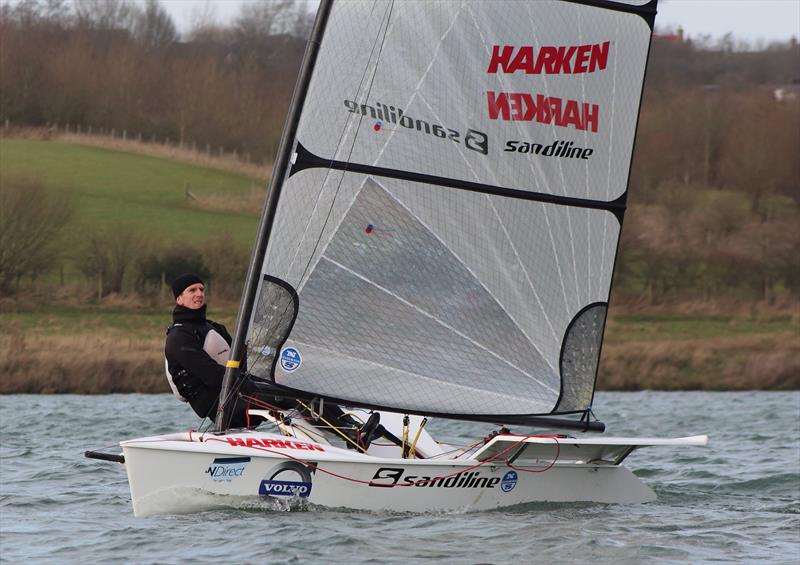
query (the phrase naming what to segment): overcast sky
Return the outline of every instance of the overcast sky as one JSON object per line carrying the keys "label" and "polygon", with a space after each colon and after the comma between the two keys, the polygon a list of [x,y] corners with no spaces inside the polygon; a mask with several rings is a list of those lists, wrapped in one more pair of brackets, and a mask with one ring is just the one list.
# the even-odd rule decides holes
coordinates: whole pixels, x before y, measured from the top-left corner
{"label": "overcast sky", "polygon": [[[689,36],[709,35],[717,39],[730,31],[736,39],[749,42],[783,40],[800,36],[800,0],[661,0],[656,22],[659,29],[682,27]],[[206,11],[219,23],[230,23],[238,14],[242,3],[249,2],[261,2],[270,0],[160,0],[173,17],[180,31],[187,31],[200,14]],[[317,3],[313,0],[309,0],[312,5]]]}

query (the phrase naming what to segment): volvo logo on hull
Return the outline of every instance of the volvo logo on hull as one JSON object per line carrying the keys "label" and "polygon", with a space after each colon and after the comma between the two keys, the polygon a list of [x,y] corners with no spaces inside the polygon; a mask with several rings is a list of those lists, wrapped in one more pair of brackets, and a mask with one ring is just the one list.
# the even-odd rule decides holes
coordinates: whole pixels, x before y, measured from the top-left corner
{"label": "volvo logo on hull", "polygon": [[265,497],[283,497],[308,498],[312,490],[312,474],[314,469],[293,461],[279,463],[269,471],[259,485],[259,495]]}

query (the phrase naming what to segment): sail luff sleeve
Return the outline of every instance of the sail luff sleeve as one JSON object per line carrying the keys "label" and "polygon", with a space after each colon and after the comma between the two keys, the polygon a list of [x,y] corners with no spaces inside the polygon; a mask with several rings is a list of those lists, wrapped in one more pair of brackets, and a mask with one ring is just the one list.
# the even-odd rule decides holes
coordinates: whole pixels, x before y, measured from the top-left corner
{"label": "sail luff sleeve", "polygon": [[312,73],[332,5],[332,0],[321,0],[298,77],[275,161],[270,189],[265,203],[248,269],[235,327],[232,346],[231,356],[223,378],[215,427],[217,431],[224,431],[226,427],[225,414],[233,381],[245,352],[245,343],[257,292],[260,284],[262,267],[266,253],[280,194],[289,165],[300,117],[300,111],[305,100]]}

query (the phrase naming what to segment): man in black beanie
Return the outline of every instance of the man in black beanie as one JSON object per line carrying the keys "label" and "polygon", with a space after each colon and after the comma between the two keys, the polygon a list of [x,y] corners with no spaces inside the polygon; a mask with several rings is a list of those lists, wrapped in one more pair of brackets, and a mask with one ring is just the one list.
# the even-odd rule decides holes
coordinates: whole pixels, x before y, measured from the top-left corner
{"label": "man in black beanie", "polygon": [[[193,274],[183,274],[176,278],[171,285],[176,304],[173,310],[173,323],[167,331],[165,350],[167,379],[174,394],[181,401],[188,402],[200,417],[215,420],[226,364],[229,358],[232,339],[225,326],[206,318],[205,285],[201,278]],[[228,426],[233,428],[259,424],[259,418],[247,418],[247,403],[239,398],[233,406]],[[239,386],[240,392],[250,392],[248,386]]]}
{"label": "man in black beanie", "polygon": [[[188,402],[200,417],[215,420],[226,364],[229,358],[232,339],[224,325],[206,319],[205,286],[201,278],[193,274],[183,274],[176,278],[171,285],[176,304],[173,310],[173,324],[168,328],[165,349],[167,379],[174,394],[181,401]],[[399,444],[400,440],[388,433],[379,423],[379,415],[375,412],[363,426],[355,421],[338,406],[332,403],[324,403],[322,415],[327,421],[337,423],[352,440],[348,447],[358,443],[365,451],[373,438],[382,435]],[[291,400],[271,395],[244,376],[233,387],[243,396],[255,397],[279,408],[295,409],[297,405]],[[237,395],[231,409],[226,427],[235,428],[258,425],[264,419],[247,416],[248,402]]]}

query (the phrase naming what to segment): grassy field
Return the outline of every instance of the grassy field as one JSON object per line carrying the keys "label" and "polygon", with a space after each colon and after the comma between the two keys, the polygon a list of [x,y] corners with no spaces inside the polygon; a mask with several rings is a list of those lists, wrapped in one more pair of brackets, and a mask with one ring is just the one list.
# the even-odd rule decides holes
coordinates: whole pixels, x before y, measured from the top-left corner
{"label": "grassy field", "polygon": [[[265,182],[245,176],[167,159],[94,147],[50,141],[0,138],[0,183],[14,177],[38,180],[50,189],[70,192],[75,208],[75,215],[64,235],[65,245],[77,244],[81,234],[99,229],[117,229],[125,227],[159,241],[182,241],[204,239],[212,235],[229,234],[235,241],[251,246],[257,228],[259,205],[265,194]],[[196,199],[187,198],[184,192],[187,186]],[[242,201],[248,203],[249,214],[242,211]]]}

